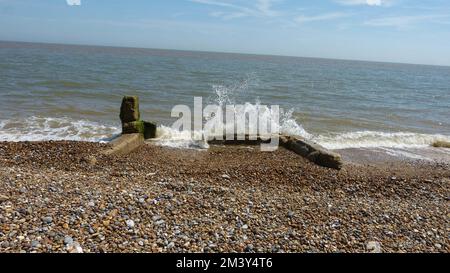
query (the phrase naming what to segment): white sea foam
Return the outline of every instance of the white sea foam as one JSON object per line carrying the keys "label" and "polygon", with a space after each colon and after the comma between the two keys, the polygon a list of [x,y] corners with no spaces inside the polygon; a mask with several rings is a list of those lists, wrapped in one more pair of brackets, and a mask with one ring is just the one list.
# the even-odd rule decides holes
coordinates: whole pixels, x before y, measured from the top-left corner
{"label": "white sea foam", "polygon": [[[188,149],[208,149],[209,147],[208,143],[203,138],[203,132],[180,131],[162,125],[157,128],[156,141],[154,142],[158,145],[175,148]],[[203,139],[201,140],[195,140],[197,139]]]}
{"label": "white sea foam", "polygon": [[406,151],[402,149],[398,148],[379,148],[387,154],[394,157],[398,157],[409,158],[413,159],[418,160],[432,161],[432,159],[422,154],[415,152],[410,151]]}
{"label": "white sea foam", "polygon": [[64,140],[79,141],[98,142],[107,141],[115,135],[120,133],[120,129],[114,126],[110,126],[96,122],[85,120],[77,120],[65,117],[40,117],[32,116],[25,118],[16,118],[5,120],[0,120],[0,141],[35,141]]}
{"label": "white sea foam", "polygon": [[405,132],[396,132],[392,133],[371,131],[361,131],[357,132],[349,132],[336,134],[320,135],[313,136],[311,139],[316,142],[329,149],[361,148],[375,148],[379,147],[398,148],[415,148],[428,147],[434,142],[439,140],[450,141],[450,136],[435,134],[425,134]]}

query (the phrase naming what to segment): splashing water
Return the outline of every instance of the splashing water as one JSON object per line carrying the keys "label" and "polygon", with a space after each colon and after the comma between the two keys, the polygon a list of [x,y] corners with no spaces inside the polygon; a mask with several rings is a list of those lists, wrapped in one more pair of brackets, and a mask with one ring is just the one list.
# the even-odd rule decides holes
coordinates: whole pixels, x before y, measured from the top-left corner
{"label": "splashing water", "polygon": [[[243,93],[248,91],[249,87],[256,81],[253,75],[249,75],[248,77],[241,81],[230,86],[222,85],[213,85],[213,89],[214,95],[208,98],[208,103],[212,105],[216,105],[222,110],[222,114],[225,113],[225,109],[226,105],[244,105],[245,119],[239,121],[245,124],[228,124],[222,116],[222,127],[224,132],[235,131],[237,126],[244,126],[248,131],[249,121],[249,116],[257,116],[261,113],[261,117],[271,121],[270,126],[272,132],[279,132],[285,134],[301,136],[309,139],[310,135],[293,117],[294,110],[284,111],[281,107],[278,120],[275,119],[275,113],[271,107],[266,105],[262,105],[259,98],[255,98],[255,103],[244,102],[246,103],[239,102],[239,96]],[[159,126],[157,134],[157,144],[164,146],[179,148],[185,148],[204,149],[209,147],[206,140],[211,136],[216,136],[217,132],[207,131],[197,131],[193,132],[185,131],[179,131],[166,126]],[[214,117],[204,118],[204,124],[212,119]],[[236,116],[239,115],[235,109]],[[202,139],[201,141],[194,139]],[[229,127],[234,126],[235,128]]]}

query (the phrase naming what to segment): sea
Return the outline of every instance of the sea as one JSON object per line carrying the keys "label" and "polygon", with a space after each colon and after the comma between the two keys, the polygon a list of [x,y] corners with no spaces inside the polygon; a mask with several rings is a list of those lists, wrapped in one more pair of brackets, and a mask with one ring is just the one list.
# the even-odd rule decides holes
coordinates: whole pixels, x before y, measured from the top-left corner
{"label": "sea", "polygon": [[428,160],[431,155],[450,155],[448,150],[429,147],[437,140],[450,141],[450,67],[376,62],[293,57],[130,48],[29,43],[15,42],[0,42],[0,141],[34,141],[63,140],[105,142],[120,134],[121,128],[119,111],[123,95],[139,95],[142,119],[159,123],[158,134],[161,145],[183,148],[200,147],[191,141],[191,132],[172,130],[172,124],[179,118],[170,116],[175,105],[193,106],[195,97],[202,97],[204,104],[278,105],[281,109],[280,126],[282,133],[302,136],[318,143],[331,150],[356,149],[381,151],[392,156],[406,157]]}

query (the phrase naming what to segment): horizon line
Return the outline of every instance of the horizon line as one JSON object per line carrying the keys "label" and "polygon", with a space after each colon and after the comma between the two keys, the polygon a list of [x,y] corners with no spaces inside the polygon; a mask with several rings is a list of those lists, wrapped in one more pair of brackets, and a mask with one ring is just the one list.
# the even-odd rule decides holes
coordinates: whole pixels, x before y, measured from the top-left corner
{"label": "horizon line", "polygon": [[290,58],[317,59],[326,60],[356,62],[379,63],[383,64],[406,65],[426,66],[441,67],[450,67],[450,65],[438,64],[410,63],[405,62],[385,61],[381,61],[358,59],[334,58],[323,57],[309,56],[298,56],[275,54],[263,54],[257,53],[239,52],[225,51],[203,50],[180,49],[164,48],[143,47],[137,46],[129,46],[107,45],[76,43],[47,42],[41,42],[6,40],[1,40],[0,38],[0,43],[17,43],[32,44],[55,45],[69,46],[92,47],[101,47],[112,48],[133,49],[152,50],[169,51],[190,52],[199,53],[229,54],[239,55],[258,56]]}

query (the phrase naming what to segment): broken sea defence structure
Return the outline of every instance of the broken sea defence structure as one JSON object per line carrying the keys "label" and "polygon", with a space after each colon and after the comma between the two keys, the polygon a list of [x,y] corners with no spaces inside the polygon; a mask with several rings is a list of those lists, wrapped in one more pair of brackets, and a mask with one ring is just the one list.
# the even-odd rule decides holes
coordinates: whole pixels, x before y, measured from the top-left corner
{"label": "broken sea defence structure", "polygon": [[124,155],[132,152],[144,144],[145,139],[155,138],[157,127],[156,123],[141,120],[141,117],[139,107],[139,98],[136,96],[125,96],[122,101],[120,112],[120,118],[122,125],[122,134],[111,142],[110,148],[106,149],[102,154],[111,155]]}
{"label": "broken sea defence structure", "polygon": [[[111,142],[111,146],[102,152],[104,155],[125,155],[134,151],[144,144],[146,139],[154,139],[156,136],[157,124],[141,120],[139,108],[139,98],[136,96],[125,96],[122,101],[120,112],[120,117],[122,124],[122,134]],[[294,152],[299,155],[320,166],[340,170],[343,165],[343,161],[340,155],[325,148],[316,143],[300,137],[296,136],[279,135],[280,141],[280,145],[285,148]],[[255,140],[247,135],[240,140],[236,135],[234,140],[219,140],[215,138],[208,141],[209,144],[234,145],[256,145],[267,142],[258,137]]]}

